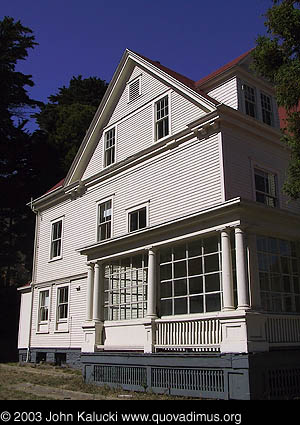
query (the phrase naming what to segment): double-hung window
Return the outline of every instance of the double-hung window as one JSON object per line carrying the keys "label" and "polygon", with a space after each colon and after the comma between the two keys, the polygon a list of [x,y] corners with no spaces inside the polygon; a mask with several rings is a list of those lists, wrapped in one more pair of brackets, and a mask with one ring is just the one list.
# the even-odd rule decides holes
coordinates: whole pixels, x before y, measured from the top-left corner
{"label": "double-hung window", "polygon": [[270,125],[270,126],[273,125],[273,119],[272,102],[271,97],[263,93],[261,93],[261,103],[262,115],[262,119],[264,123]]}
{"label": "double-hung window", "polygon": [[169,135],[169,99],[168,95],[166,95],[155,103],[155,139],[158,140]]}
{"label": "double-hung window", "polygon": [[128,213],[128,226],[129,232],[132,232],[146,227],[147,225],[147,208],[148,207],[144,206],[138,209],[134,210],[133,210]]}
{"label": "double-hung window", "polygon": [[244,94],[245,108],[245,113],[250,116],[255,118],[257,116],[256,109],[256,102],[255,89],[252,87],[248,85],[244,84],[243,87]]}
{"label": "double-hung window", "polygon": [[97,236],[97,240],[99,241],[111,238],[112,234],[112,199],[110,199],[98,204],[98,215]]}
{"label": "double-hung window", "polygon": [[68,312],[69,292],[69,287],[67,286],[63,286],[58,288],[57,295],[57,320],[59,321],[64,320],[68,318]]}
{"label": "double-hung window", "polygon": [[257,168],[254,169],[255,189],[256,201],[267,205],[273,207],[278,207],[277,184],[277,178],[275,174],[270,172],[265,171]]}
{"label": "double-hung window", "polygon": [[39,308],[39,322],[44,322],[48,321],[49,317],[49,290],[42,290],[44,291],[40,291]]}
{"label": "double-hung window", "polygon": [[51,241],[50,260],[60,258],[62,257],[62,236],[63,222],[62,218],[52,222],[51,231]]}
{"label": "double-hung window", "polygon": [[115,163],[115,159],[116,155],[115,150],[116,133],[115,128],[115,127],[105,132],[104,139],[104,166],[106,167]]}

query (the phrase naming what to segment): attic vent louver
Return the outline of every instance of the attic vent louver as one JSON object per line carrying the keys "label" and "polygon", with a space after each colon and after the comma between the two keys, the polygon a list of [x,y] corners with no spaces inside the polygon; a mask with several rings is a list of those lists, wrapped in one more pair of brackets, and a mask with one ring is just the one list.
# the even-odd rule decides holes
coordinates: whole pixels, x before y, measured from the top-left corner
{"label": "attic vent louver", "polygon": [[130,102],[136,99],[140,96],[141,92],[141,78],[138,78],[133,81],[134,82],[129,83],[128,88],[128,101]]}

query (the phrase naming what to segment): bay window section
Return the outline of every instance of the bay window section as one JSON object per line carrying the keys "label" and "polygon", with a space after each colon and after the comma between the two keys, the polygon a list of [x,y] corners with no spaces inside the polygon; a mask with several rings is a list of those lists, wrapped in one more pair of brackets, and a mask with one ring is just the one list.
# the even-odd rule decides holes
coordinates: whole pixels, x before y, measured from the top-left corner
{"label": "bay window section", "polygon": [[215,236],[201,239],[161,250],[160,255],[160,316],[169,315],[186,314],[212,312],[221,310],[222,304],[221,271],[221,255],[220,240],[218,236]]}
{"label": "bay window section", "polygon": [[147,295],[148,273],[148,259],[147,255],[142,254],[120,259],[105,265],[104,270],[104,304],[105,320],[126,320],[142,318],[146,316],[147,310]]}
{"label": "bay window section", "polygon": [[295,242],[279,239],[261,236],[257,236],[257,247],[260,287],[262,304],[263,309],[267,311],[278,312],[300,312],[300,278],[299,255],[299,251]]}

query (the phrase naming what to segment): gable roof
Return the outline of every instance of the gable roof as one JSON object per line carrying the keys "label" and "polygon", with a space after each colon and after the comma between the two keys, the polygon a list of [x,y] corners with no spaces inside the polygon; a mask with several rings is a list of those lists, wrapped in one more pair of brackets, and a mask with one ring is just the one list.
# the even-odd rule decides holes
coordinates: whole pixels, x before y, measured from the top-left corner
{"label": "gable roof", "polygon": [[[84,144],[88,143],[87,134],[90,136],[96,124],[96,116],[100,114],[101,109],[105,107],[105,103],[112,90],[112,86],[116,83],[117,76],[122,70],[126,60],[129,55],[132,55],[142,59],[156,68],[190,89],[202,97],[215,106],[219,105],[220,102],[217,101],[205,93],[201,88],[202,85],[208,81],[213,79],[228,70],[241,63],[250,53],[253,49],[249,50],[230,62],[213,72],[199,80],[195,81],[163,65],[159,61],[155,61],[133,51],[127,49],[124,54],[108,88],[101,102],[94,118],[81,145],[80,150],[83,150]],[[68,175],[45,193],[45,195],[50,193],[59,188],[63,187],[66,182],[67,184],[71,177],[70,172],[71,170],[79,159],[77,154],[74,160]]]}
{"label": "gable roof", "polygon": [[158,61],[154,61],[138,53],[134,52],[137,55],[166,73],[172,77],[176,79],[199,94],[200,94],[208,100],[216,105],[220,103],[207,94],[197,86],[197,82],[196,82],[185,76],[163,65]]}
{"label": "gable roof", "polygon": [[220,75],[226,71],[240,64],[254,49],[250,49],[250,50],[244,53],[238,57],[224,65],[215,71],[195,82],[196,87],[200,87],[201,86],[210,80]]}

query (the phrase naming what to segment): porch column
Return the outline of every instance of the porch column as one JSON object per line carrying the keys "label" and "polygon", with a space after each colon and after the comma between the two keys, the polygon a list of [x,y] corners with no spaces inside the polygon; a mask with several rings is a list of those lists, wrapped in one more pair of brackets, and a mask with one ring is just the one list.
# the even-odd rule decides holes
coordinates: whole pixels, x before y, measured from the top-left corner
{"label": "porch column", "polygon": [[249,300],[249,288],[247,272],[246,254],[245,237],[245,233],[243,229],[239,227],[235,227],[235,235],[236,257],[236,267],[237,287],[238,309],[250,309]]}
{"label": "porch column", "polygon": [[157,317],[156,310],[156,277],[157,273],[156,266],[156,250],[152,247],[148,249],[148,285],[147,308],[147,318],[155,318]]}
{"label": "porch column", "polygon": [[260,291],[259,272],[256,241],[256,234],[248,234],[248,241],[247,248],[248,252],[249,274],[250,296],[250,305],[252,309],[257,310],[261,310],[261,298]]}
{"label": "porch column", "polygon": [[222,275],[223,297],[223,311],[234,310],[233,282],[232,267],[231,245],[230,240],[230,229],[227,228],[221,231],[221,238],[222,260]]}
{"label": "porch column", "polygon": [[103,307],[104,301],[103,303],[104,291],[103,268],[101,264],[97,262],[95,265],[94,284],[93,308],[93,320],[96,321],[103,321]]}
{"label": "porch column", "polygon": [[93,317],[93,302],[94,282],[94,264],[92,263],[87,263],[88,269],[87,284],[87,288],[86,309],[86,319],[87,321],[91,321]]}

